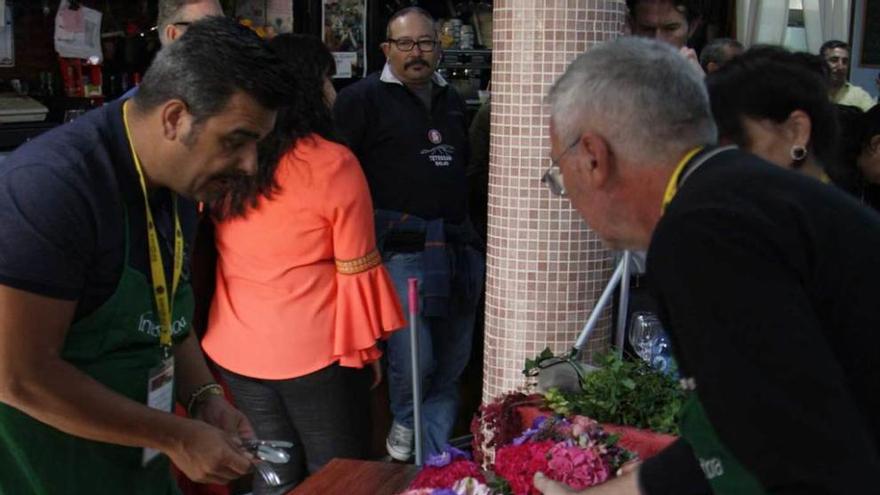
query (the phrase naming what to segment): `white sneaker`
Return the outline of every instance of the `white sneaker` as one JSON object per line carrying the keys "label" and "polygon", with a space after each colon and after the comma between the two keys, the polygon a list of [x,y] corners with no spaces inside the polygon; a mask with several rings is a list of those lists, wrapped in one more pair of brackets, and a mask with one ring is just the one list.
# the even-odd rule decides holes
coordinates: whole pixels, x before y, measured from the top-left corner
{"label": "white sneaker", "polygon": [[411,457],[413,450],[413,443],[414,431],[393,421],[391,429],[386,440],[386,448],[390,456],[394,459],[400,461],[407,461]]}

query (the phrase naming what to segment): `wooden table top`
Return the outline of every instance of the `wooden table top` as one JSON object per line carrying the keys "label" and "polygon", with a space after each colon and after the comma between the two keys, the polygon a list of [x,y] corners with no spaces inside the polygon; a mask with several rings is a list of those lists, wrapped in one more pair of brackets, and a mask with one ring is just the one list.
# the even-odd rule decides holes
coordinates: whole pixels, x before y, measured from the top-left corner
{"label": "wooden table top", "polygon": [[418,472],[418,468],[411,464],[392,463],[344,459],[337,458],[331,461],[316,473],[310,476],[287,495],[393,495],[404,491],[408,485]]}

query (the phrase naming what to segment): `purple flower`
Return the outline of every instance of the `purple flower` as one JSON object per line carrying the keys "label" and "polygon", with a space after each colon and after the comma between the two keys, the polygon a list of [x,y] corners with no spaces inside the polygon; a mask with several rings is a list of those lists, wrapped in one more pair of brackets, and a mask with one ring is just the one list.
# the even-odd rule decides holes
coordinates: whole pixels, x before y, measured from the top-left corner
{"label": "purple flower", "polygon": [[436,489],[431,492],[431,495],[458,495],[456,491],[452,489],[446,488],[442,488],[444,489]]}
{"label": "purple flower", "polygon": [[447,445],[442,452],[429,457],[425,462],[426,466],[437,467],[445,467],[455,460],[460,459],[471,460],[470,454],[454,447]]}

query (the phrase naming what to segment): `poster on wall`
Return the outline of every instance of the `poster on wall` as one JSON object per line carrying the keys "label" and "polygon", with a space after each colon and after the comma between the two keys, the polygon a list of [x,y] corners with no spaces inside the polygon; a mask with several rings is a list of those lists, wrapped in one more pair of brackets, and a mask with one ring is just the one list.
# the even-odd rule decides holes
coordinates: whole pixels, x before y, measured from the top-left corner
{"label": "poster on wall", "polygon": [[366,0],[322,0],[322,10],[323,40],[333,55],[336,62],[336,78],[366,77],[366,52],[365,48],[366,20]]}

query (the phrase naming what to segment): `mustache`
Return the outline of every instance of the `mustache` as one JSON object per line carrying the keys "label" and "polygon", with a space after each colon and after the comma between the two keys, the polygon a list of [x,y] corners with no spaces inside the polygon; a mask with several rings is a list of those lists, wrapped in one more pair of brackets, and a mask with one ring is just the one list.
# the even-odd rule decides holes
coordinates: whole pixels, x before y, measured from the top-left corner
{"label": "mustache", "polygon": [[420,65],[428,67],[429,66],[428,62],[423,59],[419,58],[418,59],[414,59],[409,61],[404,64],[404,69],[408,69],[411,67],[415,66]]}

